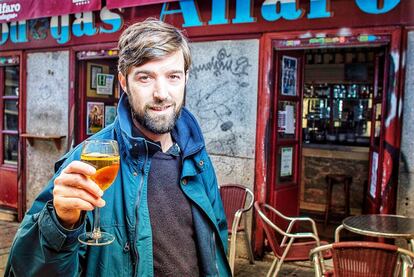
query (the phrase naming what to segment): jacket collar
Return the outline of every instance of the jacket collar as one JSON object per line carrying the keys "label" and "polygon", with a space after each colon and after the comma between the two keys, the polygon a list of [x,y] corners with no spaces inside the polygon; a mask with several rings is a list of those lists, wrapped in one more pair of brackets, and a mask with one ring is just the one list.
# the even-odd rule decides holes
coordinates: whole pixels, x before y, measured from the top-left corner
{"label": "jacket collar", "polygon": [[[119,146],[121,151],[134,158],[138,157],[152,149],[160,149],[159,145],[142,137],[134,137],[132,133],[132,120],[130,107],[127,94],[125,92],[120,98],[117,110],[118,115],[115,121],[115,127],[117,134],[118,140],[122,141]],[[179,146],[182,152],[184,158],[194,154],[201,150],[204,146],[204,140],[199,126],[193,115],[184,107],[183,107],[182,111],[171,134],[174,140]]]}

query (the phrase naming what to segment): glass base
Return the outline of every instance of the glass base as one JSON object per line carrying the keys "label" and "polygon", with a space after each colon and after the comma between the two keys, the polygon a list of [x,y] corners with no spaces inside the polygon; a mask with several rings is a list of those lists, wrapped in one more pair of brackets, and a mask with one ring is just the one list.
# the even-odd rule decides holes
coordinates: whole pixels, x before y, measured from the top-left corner
{"label": "glass base", "polygon": [[92,232],[87,232],[78,236],[78,240],[82,243],[88,245],[97,246],[101,246],[111,244],[115,239],[115,237],[111,234],[104,232],[100,232],[100,235],[96,236],[97,235]]}

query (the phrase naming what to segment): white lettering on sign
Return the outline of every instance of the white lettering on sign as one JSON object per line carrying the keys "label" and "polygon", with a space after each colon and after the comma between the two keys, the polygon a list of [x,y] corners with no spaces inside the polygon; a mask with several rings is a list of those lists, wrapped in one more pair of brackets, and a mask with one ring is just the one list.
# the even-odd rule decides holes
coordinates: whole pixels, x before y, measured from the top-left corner
{"label": "white lettering on sign", "polygon": [[18,15],[17,13],[20,11],[21,7],[22,6],[18,3],[12,4],[5,3],[1,3],[3,4],[0,4],[0,20],[8,20],[16,18]]}
{"label": "white lettering on sign", "polygon": [[[119,8],[117,13],[104,7],[103,7],[99,13],[100,23],[96,23],[94,19],[94,14],[91,12],[78,13],[74,15],[74,19],[71,26],[70,15],[54,16],[50,18],[50,36],[55,39],[58,44],[64,44],[70,41],[71,35],[77,37],[88,36],[92,36],[98,33],[104,33],[108,34],[116,32],[122,28],[123,22],[122,12]],[[0,46],[10,41],[13,43],[21,43],[29,41],[26,25],[26,20],[17,22],[7,23],[0,23]],[[75,2],[80,0],[71,0]]]}
{"label": "white lettering on sign", "polygon": [[88,0],[72,0],[72,4],[79,5],[87,5],[91,2]]}

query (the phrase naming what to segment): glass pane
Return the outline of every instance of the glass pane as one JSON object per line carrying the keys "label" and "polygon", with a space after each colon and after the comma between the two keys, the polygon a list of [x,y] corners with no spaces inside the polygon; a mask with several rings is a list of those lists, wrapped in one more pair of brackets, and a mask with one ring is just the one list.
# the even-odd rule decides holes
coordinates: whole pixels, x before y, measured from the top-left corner
{"label": "glass pane", "polygon": [[19,67],[17,66],[8,66],[6,67],[5,68],[5,92],[4,92],[6,96],[18,96],[19,92]]}
{"label": "glass pane", "polygon": [[4,135],[4,142],[3,151],[4,159],[4,163],[9,164],[17,164],[18,150],[18,136],[16,135]]}
{"label": "glass pane", "polygon": [[303,119],[302,123],[303,131],[303,138],[306,143],[312,142],[313,143],[320,143],[325,141],[326,130],[329,130],[330,114],[330,100],[327,98],[318,98],[315,97],[311,98],[304,98],[303,103]]}
{"label": "glass pane", "polygon": [[277,177],[278,175],[278,183],[291,182],[293,181],[294,169],[294,163],[295,151],[293,146],[288,146],[290,147],[280,147],[277,159],[278,161],[278,172]]}
{"label": "glass pane", "polygon": [[17,101],[15,100],[5,100],[4,103],[4,130],[12,130],[17,131],[18,129],[18,114]]}
{"label": "glass pane", "polygon": [[278,137],[281,138],[290,139],[294,139],[296,136],[296,117],[297,111],[295,102],[287,101],[280,101],[278,105],[278,118],[277,122],[278,126],[277,125]]}

